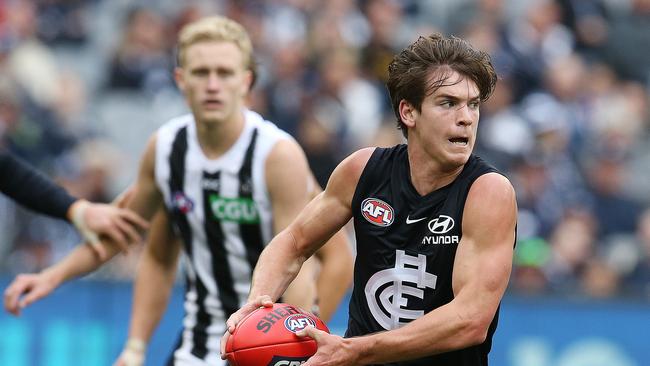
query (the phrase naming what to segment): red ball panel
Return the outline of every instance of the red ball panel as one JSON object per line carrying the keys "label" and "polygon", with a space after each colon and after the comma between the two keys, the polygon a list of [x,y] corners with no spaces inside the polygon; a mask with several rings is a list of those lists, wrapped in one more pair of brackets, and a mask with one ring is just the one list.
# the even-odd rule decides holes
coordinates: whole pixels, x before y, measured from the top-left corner
{"label": "red ball panel", "polygon": [[296,366],[314,354],[317,349],[316,342],[309,338],[301,338],[295,335],[296,332],[308,326],[312,326],[329,333],[327,326],[316,316],[297,307],[281,303],[275,303],[272,308],[259,308],[241,320],[233,333],[228,339],[226,346],[226,352],[230,363],[234,366]]}

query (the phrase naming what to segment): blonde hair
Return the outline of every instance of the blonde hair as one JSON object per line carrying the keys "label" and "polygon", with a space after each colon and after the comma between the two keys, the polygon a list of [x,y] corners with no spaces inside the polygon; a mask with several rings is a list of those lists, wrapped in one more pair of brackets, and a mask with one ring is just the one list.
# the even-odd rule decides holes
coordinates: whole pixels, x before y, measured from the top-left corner
{"label": "blonde hair", "polygon": [[178,38],[178,63],[181,68],[185,61],[185,53],[188,47],[199,42],[210,41],[221,41],[234,43],[242,52],[246,69],[252,69],[254,65],[251,39],[244,27],[240,24],[232,20],[222,16],[211,16],[190,23],[186,25],[180,30]]}

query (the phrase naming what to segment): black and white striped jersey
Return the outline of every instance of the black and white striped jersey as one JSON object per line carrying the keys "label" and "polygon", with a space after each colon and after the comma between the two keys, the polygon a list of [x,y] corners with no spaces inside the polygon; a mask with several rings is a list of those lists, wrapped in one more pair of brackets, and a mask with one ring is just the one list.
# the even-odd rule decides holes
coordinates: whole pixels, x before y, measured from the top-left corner
{"label": "black and white striped jersey", "polygon": [[226,364],[219,357],[220,338],[225,333],[225,320],[245,303],[249,291],[253,268],[263,248],[273,237],[271,205],[265,179],[265,162],[273,146],[279,141],[292,138],[255,112],[245,110],[245,128],[234,145],[220,158],[211,160],[204,155],[199,145],[193,115],[186,115],[173,119],[161,127],[157,133],[155,172],[156,182],[162,194],[176,232],[183,239],[186,282],[184,330],[180,344],[174,354],[176,365],[215,365]]}

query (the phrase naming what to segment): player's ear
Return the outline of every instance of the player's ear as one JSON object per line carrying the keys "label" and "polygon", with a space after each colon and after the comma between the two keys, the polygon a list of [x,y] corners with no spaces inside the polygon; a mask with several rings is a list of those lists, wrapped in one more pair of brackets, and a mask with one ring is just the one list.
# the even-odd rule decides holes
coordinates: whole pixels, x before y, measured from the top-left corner
{"label": "player's ear", "polygon": [[183,70],[181,67],[175,67],[174,70],[174,79],[179,89],[184,93],[185,91],[185,83],[184,79]]}
{"label": "player's ear", "polygon": [[399,103],[399,114],[402,121],[407,127],[415,127],[415,121],[419,113],[415,107],[409,102],[403,99]]}
{"label": "player's ear", "polygon": [[243,96],[249,94],[251,90],[253,85],[254,77],[253,72],[250,70],[246,70],[244,76],[244,83]]}

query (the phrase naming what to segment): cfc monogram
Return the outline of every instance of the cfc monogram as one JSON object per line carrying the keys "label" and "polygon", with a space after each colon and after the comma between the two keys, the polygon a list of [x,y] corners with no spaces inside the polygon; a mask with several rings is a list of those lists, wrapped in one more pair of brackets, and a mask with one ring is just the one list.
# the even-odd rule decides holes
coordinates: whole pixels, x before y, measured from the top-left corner
{"label": "cfc monogram", "polygon": [[[365,294],[370,311],[377,322],[386,330],[395,329],[407,324],[399,319],[414,320],[424,315],[424,311],[408,309],[408,299],[403,295],[407,295],[423,299],[424,295],[423,289],[428,288],[435,289],[438,276],[426,272],[426,256],[421,254],[417,256],[407,255],[403,250],[397,250],[395,268],[385,269],[374,274],[368,281],[365,287]],[[377,300],[381,303],[381,307]]]}

